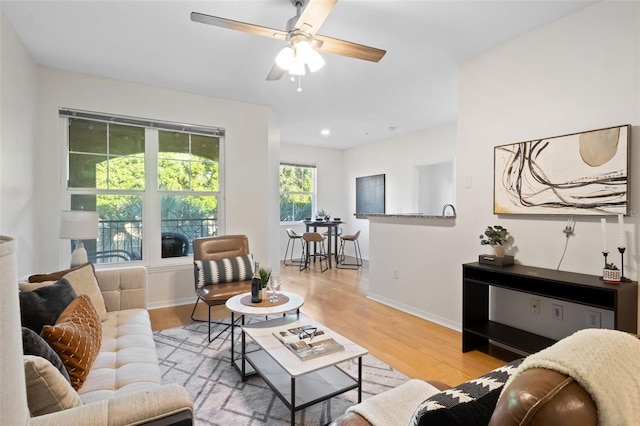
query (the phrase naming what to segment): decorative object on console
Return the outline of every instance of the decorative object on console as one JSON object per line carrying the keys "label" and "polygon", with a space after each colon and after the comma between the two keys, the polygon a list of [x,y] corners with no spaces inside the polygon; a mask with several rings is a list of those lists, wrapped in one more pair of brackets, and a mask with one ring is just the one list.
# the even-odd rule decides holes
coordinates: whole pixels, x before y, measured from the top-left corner
{"label": "decorative object on console", "polygon": [[618,268],[614,263],[605,263],[603,271],[603,281],[609,283],[619,283],[621,280],[621,272]]}
{"label": "decorative object on console", "polygon": [[500,261],[496,262],[495,257],[500,259],[505,257],[504,250],[504,245],[506,244],[509,233],[508,229],[498,225],[488,226],[484,233],[480,235],[480,245],[484,246],[489,245],[494,248],[495,256],[484,255],[480,255],[480,263],[499,264],[500,266],[513,264],[513,256],[509,256],[511,260]]}
{"label": "decorative object on console", "polygon": [[492,265],[499,266],[506,266],[514,264],[514,256],[509,255],[499,256],[482,254],[484,255],[479,255],[479,263]]}
{"label": "decorative object on console", "polygon": [[494,148],[494,214],[578,214],[583,215],[626,214],[629,205],[628,176],[631,129],[630,124],[499,146]]}
{"label": "decorative object on console", "polygon": [[98,234],[99,216],[97,211],[90,211],[78,210],[70,211],[62,211],[60,227],[59,238],[66,239],[76,240],[76,245],[71,257],[71,267],[79,266],[87,262],[87,253],[84,245],[83,240],[98,238]]}
{"label": "decorative object on console", "polygon": [[608,257],[609,253],[607,243],[606,222],[606,218],[601,218],[601,227],[603,243],[602,253],[604,258],[603,279],[604,281],[610,283],[627,282],[631,281],[628,278],[624,277],[624,254],[626,250],[626,245],[624,235],[624,219],[622,214],[617,214],[618,224],[618,232],[619,240],[617,249],[621,257],[621,266],[620,270],[612,263],[614,262],[608,263]]}

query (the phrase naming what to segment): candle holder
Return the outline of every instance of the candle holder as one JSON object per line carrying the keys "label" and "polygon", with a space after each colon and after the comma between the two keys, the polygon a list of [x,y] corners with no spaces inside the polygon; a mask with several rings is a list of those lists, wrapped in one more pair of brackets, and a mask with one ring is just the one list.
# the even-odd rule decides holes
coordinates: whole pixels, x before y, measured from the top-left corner
{"label": "candle holder", "polygon": [[[624,274],[624,255],[626,248],[624,247],[618,247],[618,250],[621,256],[621,277],[620,281],[623,282],[630,282],[631,280],[625,277]],[[605,264],[606,262],[606,256],[605,258]]]}
{"label": "candle holder", "polygon": [[609,252],[607,251],[603,251],[602,253],[604,257],[604,263],[605,265],[609,262],[607,260]]}

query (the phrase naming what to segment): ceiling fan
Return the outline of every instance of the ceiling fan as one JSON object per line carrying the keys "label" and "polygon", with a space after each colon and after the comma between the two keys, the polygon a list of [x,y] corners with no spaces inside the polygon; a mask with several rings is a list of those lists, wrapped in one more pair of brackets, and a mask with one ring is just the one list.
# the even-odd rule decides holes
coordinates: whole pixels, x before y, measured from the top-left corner
{"label": "ceiling fan", "polygon": [[276,58],[276,62],[267,76],[267,80],[279,80],[287,70],[291,75],[305,75],[305,64],[312,73],[324,65],[324,60],[318,52],[328,53],[376,62],[380,61],[387,51],[317,34],[318,30],[336,4],[338,0],[289,0],[296,9],[296,15],[288,20],[285,31],[227,19],[195,12],[190,13],[192,21],[245,32],[286,41],[288,45],[282,49]]}

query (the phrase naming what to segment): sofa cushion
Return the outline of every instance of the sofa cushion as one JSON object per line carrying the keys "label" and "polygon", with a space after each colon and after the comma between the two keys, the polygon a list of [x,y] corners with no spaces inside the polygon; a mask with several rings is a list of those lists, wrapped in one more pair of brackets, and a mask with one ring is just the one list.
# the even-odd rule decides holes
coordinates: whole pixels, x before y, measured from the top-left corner
{"label": "sofa cushion", "polygon": [[57,354],[42,337],[29,328],[23,327],[22,328],[23,355],[31,355],[41,357],[47,360],[56,368],[57,368],[66,380],[70,381],[69,376],[60,358]]}
{"label": "sofa cushion", "polygon": [[66,279],[62,278],[58,282],[35,290],[30,292],[19,292],[21,321],[22,326],[26,327],[39,334],[44,326],[54,324],[60,315],[77,296],[75,291],[71,285]]}
{"label": "sofa cushion", "polygon": [[82,386],[100,350],[102,331],[99,319],[88,295],[81,295],[70,304],[60,316],[54,326],[45,326],[42,331],[42,336],[52,347],[60,357],[70,377],[73,388],[77,390]]}
{"label": "sofa cushion", "polygon": [[109,312],[107,320],[101,323],[102,327],[102,340],[100,352],[91,369],[91,373],[78,393],[85,404],[91,403],[144,389],[150,389],[160,386],[162,381],[158,364],[158,356],[153,336],[148,312],[144,309],[129,309]]}
{"label": "sofa cushion", "polygon": [[38,416],[82,405],[82,401],[77,393],[72,387],[67,379],[47,360],[41,357],[30,355],[24,355],[24,365],[28,406],[32,416]]}
{"label": "sofa cushion", "polygon": [[524,359],[517,359],[484,375],[461,384],[455,387],[436,394],[428,398],[418,406],[409,425],[417,426],[436,425],[448,426],[452,425],[469,426],[480,425],[484,426],[488,424],[503,386],[511,375]]}
{"label": "sofa cushion", "polygon": [[195,260],[194,262],[196,281],[196,286],[200,288],[206,285],[230,282],[244,281],[251,280],[253,273],[253,259],[251,254],[247,255],[213,261],[201,260]]}
{"label": "sofa cushion", "polygon": [[[89,296],[101,321],[106,319],[107,311],[103,297],[95,275],[94,265],[91,263],[87,263],[78,267],[52,273],[32,275],[28,278],[30,283],[36,283],[49,281],[64,278],[69,282],[74,289],[77,295],[85,294]],[[28,287],[24,285],[20,288],[24,289]]]}

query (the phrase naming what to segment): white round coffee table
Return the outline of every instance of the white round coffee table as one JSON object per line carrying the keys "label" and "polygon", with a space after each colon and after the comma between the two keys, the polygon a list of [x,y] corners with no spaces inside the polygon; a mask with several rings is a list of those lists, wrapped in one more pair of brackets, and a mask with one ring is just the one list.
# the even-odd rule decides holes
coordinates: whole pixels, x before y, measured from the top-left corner
{"label": "white round coffee table", "polygon": [[258,304],[249,304],[243,303],[243,299],[250,298],[251,293],[249,292],[234,296],[226,301],[226,307],[234,313],[242,315],[270,315],[287,313],[298,309],[304,304],[304,298],[301,296],[292,292],[280,291],[278,295],[287,297],[289,299],[285,302],[278,305],[278,301],[274,304],[266,301]]}
{"label": "white round coffee table", "polygon": [[234,296],[227,300],[225,304],[227,308],[231,311],[231,362],[234,367],[240,374],[243,381],[250,375],[255,373],[255,371],[248,371],[245,361],[245,335],[244,331],[242,332],[241,355],[240,359],[235,359],[234,335],[236,323],[235,314],[239,314],[242,326],[244,324],[245,316],[249,315],[254,316],[263,316],[283,314],[294,311],[299,315],[299,308],[304,304],[304,298],[297,294],[291,292],[279,291],[280,301],[273,303],[266,301],[256,304],[250,302],[251,293],[249,292]]}

